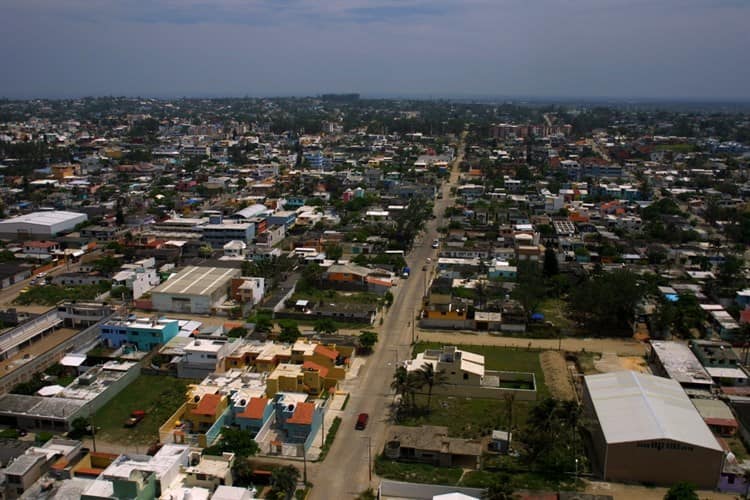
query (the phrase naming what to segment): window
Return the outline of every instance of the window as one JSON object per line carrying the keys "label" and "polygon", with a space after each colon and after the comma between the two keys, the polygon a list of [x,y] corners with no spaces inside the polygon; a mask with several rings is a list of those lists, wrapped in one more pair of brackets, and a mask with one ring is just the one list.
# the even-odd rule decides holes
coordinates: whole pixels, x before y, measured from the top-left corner
{"label": "window", "polygon": [[468,380],[469,376],[469,374],[468,373],[464,373],[463,375],[463,379],[466,380]]}

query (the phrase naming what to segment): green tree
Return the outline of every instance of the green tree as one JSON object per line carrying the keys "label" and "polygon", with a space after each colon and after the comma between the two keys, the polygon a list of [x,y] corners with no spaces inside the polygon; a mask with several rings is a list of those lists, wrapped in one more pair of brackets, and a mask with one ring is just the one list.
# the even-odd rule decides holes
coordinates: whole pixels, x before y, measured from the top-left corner
{"label": "green tree", "polygon": [[549,278],[553,277],[559,273],[559,265],[556,253],[554,249],[549,245],[545,250],[543,265],[543,273],[544,277]]}
{"label": "green tree", "polygon": [[278,338],[279,342],[290,343],[294,343],[301,335],[297,322],[288,320],[280,322],[281,327],[281,331]]}
{"label": "green tree", "polygon": [[518,267],[518,281],[511,293],[511,297],[518,301],[524,308],[527,317],[532,314],[544,298],[546,291],[545,285],[536,263],[524,263]]}
{"label": "green tree", "polygon": [[695,486],[688,482],[681,482],[673,485],[664,496],[664,500],[700,500],[695,490]]}
{"label": "green tree", "polygon": [[115,271],[120,268],[121,264],[120,260],[112,256],[105,256],[99,259],[98,259],[92,263],[92,267],[103,274],[108,275],[112,274]]}
{"label": "green tree", "polygon": [[335,323],[332,319],[328,318],[321,318],[315,322],[313,328],[316,333],[321,334],[332,334],[337,333],[338,329]]}
{"label": "green tree", "polygon": [[427,406],[429,410],[431,406],[431,399],[434,387],[445,385],[447,378],[445,374],[441,371],[435,371],[433,364],[425,362],[420,368],[417,373],[423,384],[428,387],[428,397]]}
{"label": "green tree", "polygon": [[272,471],[270,481],[272,489],[271,493],[276,498],[282,498],[286,500],[291,499],[296,490],[300,475],[299,471],[295,466],[288,465],[278,467]]}
{"label": "green tree", "polygon": [[482,496],[482,500],[512,500],[514,497],[514,492],[511,483],[511,477],[505,473],[499,473],[494,477],[492,482]]}
{"label": "green tree", "polygon": [[377,499],[377,495],[375,493],[372,488],[368,488],[360,493],[356,498],[356,500],[375,500]]}
{"label": "green tree", "polygon": [[332,260],[337,261],[343,256],[343,251],[342,247],[338,244],[334,243],[329,243],[325,245],[324,250],[327,258]]}
{"label": "green tree", "polygon": [[254,331],[261,333],[267,333],[272,330],[273,326],[270,315],[263,313],[258,312],[248,318],[248,322],[253,323],[254,325]]}
{"label": "green tree", "polygon": [[228,427],[224,427],[221,431],[219,441],[213,446],[206,448],[204,452],[210,455],[220,455],[225,452],[230,452],[234,453],[239,457],[244,457],[253,456],[258,453],[259,448],[257,442],[253,439],[248,431]]}
{"label": "green tree", "polygon": [[238,326],[229,330],[226,335],[230,338],[235,338],[244,337],[246,336],[248,332],[246,328],[242,326]]}
{"label": "green tree", "polygon": [[358,344],[361,351],[370,353],[378,340],[378,336],[377,332],[371,331],[361,331],[358,337]]}
{"label": "green tree", "polygon": [[614,328],[621,333],[625,332],[629,320],[633,318],[634,309],[645,293],[647,287],[640,284],[637,275],[627,270],[618,270],[611,272],[603,272],[579,284],[571,290],[570,299],[570,308],[589,328],[597,330],[602,333],[609,333]]}

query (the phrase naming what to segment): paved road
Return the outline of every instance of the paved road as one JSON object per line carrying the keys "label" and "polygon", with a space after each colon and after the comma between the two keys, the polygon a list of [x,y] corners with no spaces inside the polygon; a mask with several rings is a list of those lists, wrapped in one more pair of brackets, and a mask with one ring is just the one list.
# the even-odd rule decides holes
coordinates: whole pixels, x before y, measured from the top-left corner
{"label": "paved road", "polygon": [[[23,288],[29,286],[34,276],[27,279],[0,290],[0,307],[14,307],[20,311],[24,311],[36,313],[40,313],[48,310],[52,306],[24,306],[13,304],[13,302]],[[73,263],[60,266],[48,272],[48,276],[54,276],[68,272],[77,272],[80,268],[80,263]]]}
{"label": "paved road", "polygon": [[[410,325],[414,322],[425,286],[425,273],[422,268],[428,257],[435,259],[437,251],[431,247],[432,240],[438,237],[437,228],[442,224],[444,212],[449,202],[450,185],[457,185],[459,166],[463,156],[463,139],[458,148],[459,152],[453,165],[449,185],[443,187],[443,198],[435,200],[436,219],[429,221],[422,236],[418,238],[407,260],[412,272],[411,278],[401,281],[394,294],[395,300],[382,325],[378,328],[379,340],[375,351],[370,357],[357,378],[352,380],[352,386],[343,387],[351,392],[350,400],[344,413],[343,420],[333,445],[325,461],[308,468],[309,478],[315,485],[310,495],[311,500],[328,500],[334,498],[353,498],[371,485],[369,474],[368,445],[373,458],[383,449],[386,428],[391,415],[394,396],[390,388],[396,360],[404,360],[410,357],[412,329]],[[370,419],[366,431],[355,431],[354,426],[358,413],[369,413]],[[427,272],[432,272],[432,263]]]}

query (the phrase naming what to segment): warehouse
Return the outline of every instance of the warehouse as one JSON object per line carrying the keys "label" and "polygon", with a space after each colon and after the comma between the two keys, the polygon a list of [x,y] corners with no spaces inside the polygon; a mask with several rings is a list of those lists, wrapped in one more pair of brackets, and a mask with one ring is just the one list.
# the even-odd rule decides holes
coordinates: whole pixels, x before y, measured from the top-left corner
{"label": "warehouse", "polygon": [[77,225],[87,220],[87,215],[82,213],[69,212],[65,211],[39,211],[14,217],[0,221],[0,237],[22,240],[35,239],[45,239],[63,233],[72,231]]}
{"label": "warehouse", "polygon": [[716,487],[724,461],[724,451],[678,382],[665,378],[629,371],[585,376],[583,401],[586,420],[592,423],[590,429],[595,455],[593,462],[605,480],[669,485],[687,480],[700,488],[711,489]]}
{"label": "warehouse", "polygon": [[159,311],[166,311],[187,313],[206,314],[226,300],[232,278],[239,277],[241,273],[240,269],[190,266],[181,271],[151,291],[153,307]]}

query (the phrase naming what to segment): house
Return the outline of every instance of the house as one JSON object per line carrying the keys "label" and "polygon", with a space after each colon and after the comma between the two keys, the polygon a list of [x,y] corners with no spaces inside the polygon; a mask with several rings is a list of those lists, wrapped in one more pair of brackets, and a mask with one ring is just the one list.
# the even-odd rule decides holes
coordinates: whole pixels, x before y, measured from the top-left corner
{"label": "house", "polygon": [[433,391],[439,393],[494,399],[504,398],[509,394],[520,400],[536,400],[536,385],[534,373],[486,370],[484,356],[459,349],[454,346],[443,346],[442,349],[429,349],[419,353],[412,360],[408,360],[403,364],[408,372],[416,372],[428,364],[432,366],[433,371],[442,373],[446,383],[438,387],[434,387]]}
{"label": "house", "polygon": [[23,243],[23,258],[39,260],[48,260],[52,258],[52,256],[60,251],[60,246],[58,242],[42,240],[40,241],[27,241]]}
{"label": "house", "polygon": [[159,319],[140,318],[125,320],[114,318],[99,324],[100,335],[109,348],[118,348],[125,344],[136,346],[140,351],[149,351],[158,346],[164,344],[174,337],[179,333],[179,321],[165,318]]}
{"label": "house", "polygon": [[231,279],[230,290],[230,295],[234,301],[255,305],[261,302],[265,293],[265,279],[261,277],[240,277]]}
{"label": "house", "polygon": [[248,401],[243,399],[239,401],[233,406],[234,416],[234,420],[240,429],[250,432],[253,435],[257,433],[274,412],[274,406],[269,398],[263,397],[253,397]]}
{"label": "house", "polygon": [[693,398],[691,401],[705,422],[714,434],[727,437],[733,436],[738,432],[739,425],[731,409],[726,403],[719,399]]}
{"label": "house", "polygon": [[8,287],[30,277],[31,275],[31,269],[17,264],[5,263],[7,264],[0,264],[0,289]]}
{"label": "house", "polygon": [[212,492],[221,485],[232,486],[233,482],[232,468],[235,461],[235,454],[224,452],[220,456],[201,454],[192,450],[190,458],[190,465],[182,468],[182,472],[185,476],[183,484],[188,487],[193,487],[204,488]]}
{"label": "house", "polygon": [[484,444],[482,440],[449,437],[447,427],[425,425],[417,427],[394,425],[388,428],[386,436],[384,454],[389,459],[396,460],[419,461],[442,467],[460,467],[472,469],[478,469],[484,448]]}
{"label": "house", "polygon": [[243,241],[239,240],[233,240],[224,244],[223,247],[224,257],[231,258],[238,258],[243,259],[247,248],[247,243]]}
{"label": "house", "polygon": [[707,372],[712,378],[717,385],[730,385],[728,386],[748,385],[750,379],[739,358],[729,343],[721,341],[703,340],[690,340],[689,345],[691,350],[699,360]]}
{"label": "house", "polygon": [[177,364],[177,377],[184,378],[200,379],[224,367],[224,360],[228,354],[234,351],[241,341],[239,339],[232,341],[225,338],[209,338],[203,337],[192,340],[183,347],[183,354]]}

